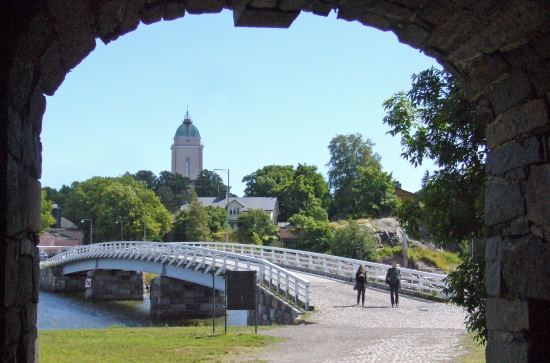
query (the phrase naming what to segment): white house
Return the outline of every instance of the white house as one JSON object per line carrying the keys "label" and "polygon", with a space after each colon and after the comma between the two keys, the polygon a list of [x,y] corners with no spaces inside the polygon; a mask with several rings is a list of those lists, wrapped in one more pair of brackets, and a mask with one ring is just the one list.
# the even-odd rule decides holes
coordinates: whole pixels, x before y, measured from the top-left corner
{"label": "white house", "polygon": [[[270,217],[274,224],[278,224],[278,217],[279,209],[277,199],[276,197],[230,197],[228,203],[227,198],[209,197],[198,197],[199,200],[204,207],[209,206],[214,206],[224,208],[228,211],[228,219],[230,227],[234,230],[238,229],[236,223],[240,213],[245,212],[251,209],[261,209]],[[181,207],[182,210],[186,209],[190,206],[187,204]]]}

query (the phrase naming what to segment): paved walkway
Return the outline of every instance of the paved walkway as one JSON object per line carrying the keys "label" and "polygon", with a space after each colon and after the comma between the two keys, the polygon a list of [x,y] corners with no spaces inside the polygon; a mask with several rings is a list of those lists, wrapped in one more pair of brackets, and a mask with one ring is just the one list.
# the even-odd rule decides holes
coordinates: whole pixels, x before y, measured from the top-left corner
{"label": "paved walkway", "polygon": [[461,308],[443,303],[433,302],[401,295],[399,308],[392,308],[389,299],[389,292],[375,289],[367,289],[365,307],[356,306],[356,293],[352,289],[352,285],[328,280],[309,278],[312,282],[311,292],[316,311],[308,319],[315,323],[280,328],[261,332],[262,334],[285,337],[285,341],[274,345],[264,351],[260,351],[235,361],[244,362],[264,361],[269,362],[318,362],[335,363],[392,362],[407,363],[456,362],[458,357],[465,353],[460,343],[466,333],[463,323],[465,316]]}

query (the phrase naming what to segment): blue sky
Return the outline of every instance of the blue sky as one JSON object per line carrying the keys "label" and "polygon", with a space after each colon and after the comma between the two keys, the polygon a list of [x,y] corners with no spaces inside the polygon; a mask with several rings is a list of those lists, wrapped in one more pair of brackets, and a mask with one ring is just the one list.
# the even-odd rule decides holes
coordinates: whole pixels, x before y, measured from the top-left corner
{"label": "blue sky", "polygon": [[[297,166],[298,162],[316,165],[325,176],[330,155],[326,146],[336,134],[360,133],[375,143],[374,151],[381,155],[383,168],[401,182],[405,190],[418,191],[424,170],[433,170],[433,165],[424,164],[416,169],[400,157],[400,139],[386,134],[389,128],[381,122],[385,114],[381,103],[395,92],[410,89],[410,76],[437,64],[435,60],[399,42],[393,34],[336,19],[334,12],[325,18],[303,12],[289,29],[234,28],[231,11],[217,14],[194,16],[189,14],[178,20],[145,25],[107,45],[98,40],[96,49],[71,72],[53,97],[48,97],[42,132],[43,154],[42,186],[58,187],[95,176],[116,176],[141,170],[161,171],[170,170],[171,146],[175,132],[182,121],[187,108],[201,135],[204,148],[204,165],[205,169],[230,168],[232,192],[241,196],[245,186],[241,181],[244,176],[270,164]],[[227,175],[220,173],[225,182]]]}

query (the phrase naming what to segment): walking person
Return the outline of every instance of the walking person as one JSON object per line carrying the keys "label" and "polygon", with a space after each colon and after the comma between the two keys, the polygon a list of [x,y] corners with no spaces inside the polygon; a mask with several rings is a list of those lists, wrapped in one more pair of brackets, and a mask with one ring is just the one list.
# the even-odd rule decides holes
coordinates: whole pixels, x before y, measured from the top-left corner
{"label": "walking person", "polygon": [[357,305],[359,305],[360,299],[361,297],[362,299],[362,306],[364,307],[365,298],[366,284],[366,276],[365,267],[362,265],[360,265],[356,273],[356,278],[355,278],[357,290]]}
{"label": "walking person", "polygon": [[395,305],[397,308],[399,305],[399,293],[401,274],[400,270],[398,269],[395,261],[392,261],[391,266],[387,271],[385,282],[389,285],[390,291],[390,299],[392,307]]}

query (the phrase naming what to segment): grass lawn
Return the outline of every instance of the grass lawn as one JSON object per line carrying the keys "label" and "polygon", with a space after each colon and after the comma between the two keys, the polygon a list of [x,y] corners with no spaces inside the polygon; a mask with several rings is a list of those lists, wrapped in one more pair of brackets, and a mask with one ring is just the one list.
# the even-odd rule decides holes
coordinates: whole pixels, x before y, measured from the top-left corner
{"label": "grass lawn", "polygon": [[474,335],[475,334],[471,333],[466,335],[462,342],[463,346],[468,350],[467,354],[459,358],[460,363],[486,363],[485,354],[485,345],[479,345],[478,342],[473,339]]}
{"label": "grass lawn", "polygon": [[219,326],[214,336],[211,327],[166,327],[134,328],[114,327],[105,329],[39,331],[39,358],[41,363],[56,362],[54,363],[72,362],[86,363],[117,362],[131,363],[176,362],[224,362],[231,354],[245,353],[277,341],[277,338],[254,334],[254,327],[228,327],[228,334],[223,334],[223,328]]}

